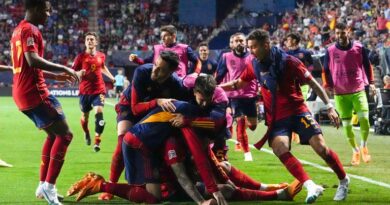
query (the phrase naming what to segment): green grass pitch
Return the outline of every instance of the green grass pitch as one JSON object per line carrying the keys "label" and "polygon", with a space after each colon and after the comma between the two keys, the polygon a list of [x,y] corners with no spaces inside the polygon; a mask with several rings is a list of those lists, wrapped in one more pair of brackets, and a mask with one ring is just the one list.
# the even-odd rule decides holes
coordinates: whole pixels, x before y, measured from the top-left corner
{"label": "green grass pitch", "polygon": [[[0,159],[12,164],[14,168],[0,168],[0,204],[48,204],[43,200],[36,199],[34,194],[38,181],[41,146],[45,138],[45,133],[36,129],[33,123],[17,109],[11,97],[0,97]],[[318,199],[317,204],[390,204],[390,176],[389,172],[390,166],[390,136],[370,135],[369,146],[373,161],[368,164],[362,164],[358,167],[351,167],[349,163],[351,156],[351,149],[348,145],[342,131],[328,126],[323,126],[324,135],[328,145],[337,152],[348,173],[384,183],[386,187],[366,182],[355,178],[351,179],[350,193],[346,201],[337,203],[332,201],[338,181],[334,174],[314,167],[310,165],[304,165],[305,169],[316,183],[324,185],[326,189],[323,196]],[[69,123],[74,135],[73,141],[68,150],[65,163],[57,183],[58,193],[65,194],[70,185],[79,179],[88,171],[93,171],[108,177],[111,158],[117,140],[116,133],[116,115],[112,105],[115,101],[108,98],[104,113],[104,117],[107,123],[102,139],[102,150],[98,153],[94,153],[91,146],[85,146],[82,130],[79,122],[80,114],[77,98],[59,98],[62,104]],[[252,149],[254,162],[243,162],[243,153],[234,152],[233,143],[229,142],[232,148],[229,154],[229,159],[232,164],[256,179],[265,183],[291,182],[293,179],[275,156],[265,152]],[[327,165],[307,146],[293,144],[292,153],[300,159],[323,166]],[[98,201],[97,195],[88,197],[80,202],[76,203],[74,197],[66,197],[63,204],[129,204],[130,202],[116,197],[113,201],[107,202]],[[273,202],[260,202],[263,204],[302,204],[307,192],[303,190],[292,202],[277,201]],[[265,130],[264,126],[261,122],[255,132],[248,131],[252,144],[261,137]],[[259,202],[234,202],[233,204],[258,204]],[[90,120],[90,130],[94,130],[93,120]],[[195,204],[189,202],[179,204]],[[360,133],[355,130],[356,136]],[[266,149],[270,150],[267,145]]]}

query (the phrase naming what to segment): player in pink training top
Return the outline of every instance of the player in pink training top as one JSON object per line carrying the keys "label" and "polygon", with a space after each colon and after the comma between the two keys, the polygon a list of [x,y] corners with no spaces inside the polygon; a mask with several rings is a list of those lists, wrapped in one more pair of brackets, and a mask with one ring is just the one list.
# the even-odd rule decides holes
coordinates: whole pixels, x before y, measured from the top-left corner
{"label": "player in pink training top", "polygon": [[[249,148],[248,137],[246,130],[247,125],[253,131],[257,125],[257,113],[256,109],[257,93],[258,88],[256,80],[254,78],[249,84],[242,88],[231,91],[226,91],[226,95],[228,96],[233,115],[237,123],[237,139],[236,150],[241,150],[241,146],[244,152],[244,161],[253,161],[252,156]],[[236,33],[232,35],[233,39],[233,47],[231,52],[224,53],[218,65],[217,71],[216,82],[221,83],[228,82],[239,78],[247,66],[252,61],[253,57],[247,50],[245,35],[242,33]]]}
{"label": "player in pink training top", "polygon": [[[227,83],[222,86],[225,90],[240,88],[252,80],[257,79],[261,85],[261,90],[264,100],[264,104],[266,112],[266,121],[268,128],[266,135],[263,139],[267,139],[275,154],[280,160],[291,174],[305,186],[308,192],[305,203],[314,203],[324,190],[321,186],[315,184],[304,170],[300,162],[290,153],[291,133],[295,132],[299,135],[300,143],[310,145],[313,149],[328,165],[335,173],[340,181],[334,200],[338,201],[346,199],[350,180],[345,171],[336,153],[327,147],[319,125],[313,118],[304,101],[299,85],[303,84],[307,84],[314,90],[327,106],[328,116],[338,129],[340,122],[337,114],[324,90],[312,76],[301,61],[294,57],[287,54],[279,48],[271,46],[268,32],[259,29],[251,32],[248,37],[248,46],[252,54],[256,57],[243,73],[239,79]],[[254,146],[260,149],[265,140],[262,140]]]}
{"label": "player in pink training top", "polygon": [[[153,46],[153,51],[152,55],[144,59],[139,58],[134,54],[130,54],[129,60],[138,64],[151,63],[155,63],[159,56],[162,51],[172,51],[178,54],[180,60],[178,68],[176,72],[179,77],[182,78],[186,75],[194,72],[199,73],[201,69],[201,62],[194,52],[191,47],[186,44],[176,42],[177,29],[172,25],[167,25],[160,28],[162,44],[158,44]],[[193,69],[190,69],[188,65],[189,61],[190,61],[194,64]]]}
{"label": "player in pink training top", "polygon": [[[60,103],[54,96],[50,95],[44,77],[65,81],[79,81],[82,72],[76,72],[65,66],[53,63],[48,61],[43,58],[44,46],[42,35],[37,26],[43,25],[50,15],[52,9],[49,1],[45,0],[26,0],[24,4],[26,11],[25,19],[20,22],[13,32],[10,43],[11,47],[11,56],[14,76],[13,79],[13,98],[18,108],[33,121],[38,128],[42,129],[48,134],[43,146],[40,169],[40,181],[36,191],[37,198],[45,198],[51,204],[59,205],[60,204],[55,186],[57,178],[61,170],[67,149],[73,137],[73,135],[67,123]],[[65,73],[58,74],[47,71],[60,71]]]}
{"label": "player in pink training top", "polygon": [[106,55],[98,51],[97,52],[98,38],[97,33],[89,32],[85,36],[85,42],[86,50],[77,56],[72,67],[75,71],[84,70],[85,74],[82,78],[79,88],[80,92],[80,108],[82,112],[81,123],[85,135],[86,145],[91,145],[91,139],[88,127],[89,113],[94,107],[95,115],[95,140],[93,149],[96,152],[100,151],[101,134],[103,133],[105,122],[103,118],[103,110],[106,90],[102,74],[106,75],[114,83],[115,79],[105,65]]}

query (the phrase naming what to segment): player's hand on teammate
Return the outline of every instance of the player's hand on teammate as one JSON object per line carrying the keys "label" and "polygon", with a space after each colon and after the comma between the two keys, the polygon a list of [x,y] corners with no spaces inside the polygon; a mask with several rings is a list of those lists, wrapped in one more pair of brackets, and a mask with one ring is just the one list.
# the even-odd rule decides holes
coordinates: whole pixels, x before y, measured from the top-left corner
{"label": "player's hand on teammate", "polygon": [[328,111],[328,116],[334,126],[338,129],[340,126],[340,119],[337,112],[336,111],[332,106],[331,108],[330,108],[326,111]]}
{"label": "player's hand on teammate", "polygon": [[132,61],[136,60],[137,56],[136,54],[130,54],[129,57],[129,61],[134,62]]}
{"label": "player's hand on teammate", "polygon": [[169,112],[174,112],[176,109],[175,105],[172,103],[176,100],[175,99],[159,98],[157,100],[157,105],[161,107],[164,111]]}
{"label": "player's hand on teammate", "polygon": [[174,115],[175,117],[169,120],[169,121],[173,127],[178,127],[178,128],[186,126],[185,125],[185,119],[183,115],[181,114],[176,114]]}
{"label": "player's hand on teammate", "polygon": [[220,205],[226,205],[228,204],[222,193],[219,191],[213,193],[213,197],[217,200],[217,204]]}

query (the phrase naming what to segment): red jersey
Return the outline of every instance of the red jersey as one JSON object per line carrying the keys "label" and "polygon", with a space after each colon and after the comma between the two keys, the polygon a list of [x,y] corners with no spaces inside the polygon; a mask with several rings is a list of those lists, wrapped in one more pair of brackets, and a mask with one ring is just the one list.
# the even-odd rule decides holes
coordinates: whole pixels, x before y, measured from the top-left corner
{"label": "red jersey", "polygon": [[17,107],[21,110],[28,110],[37,106],[49,96],[49,92],[45,83],[45,80],[43,76],[43,72],[41,69],[29,66],[24,55],[25,52],[32,52],[36,53],[41,57],[43,57],[44,49],[42,34],[36,26],[23,19],[15,29],[14,29],[10,43],[11,45],[11,56],[13,67],[13,97]]}
{"label": "red jersey", "polygon": [[[300,85],[305,84],[312,80],[312,76],[301,61],[294,57],[288,56],[286,59],[286,67],[278,84],[276,96],[275,108],[273,113],[266,112],[266,119],[268,124],[272,118],[272,114],[275,114],[275,120],[279,120],[290,116],[295,115],[309,111],[304,101],[300,87]],[[261,89],[261,93],[263,97],[265,109],[270,111],[272,107],[272,94],[267,88],[263,87]],[[242,81],[249,82],[256,78],[252,64],[249,65],[240,77]]]}
{"label": "red jersey", "polygon": [[78,55],[75,60],[72,67],[76,71],[85,70],[85,74],[82,78],[79,86],[80,94],[82,95],[105,94],[105,85],[102,74],[102,69],[104,69],[105,63],[105,54],[98,52],[94,55],[89,54],[85,52]]}

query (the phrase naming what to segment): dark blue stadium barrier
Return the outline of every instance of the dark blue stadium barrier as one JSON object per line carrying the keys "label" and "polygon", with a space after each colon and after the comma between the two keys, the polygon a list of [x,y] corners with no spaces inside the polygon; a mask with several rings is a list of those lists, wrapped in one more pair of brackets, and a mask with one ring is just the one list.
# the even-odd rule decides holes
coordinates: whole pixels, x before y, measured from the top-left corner
{"label": "dark blue stadium barrier", "polygon": [[217,5],[216,0],[187,0],[183,1],[179,1],[179,22],[185,24],[201,26],[213,26],[215,23],[216,19]]}

